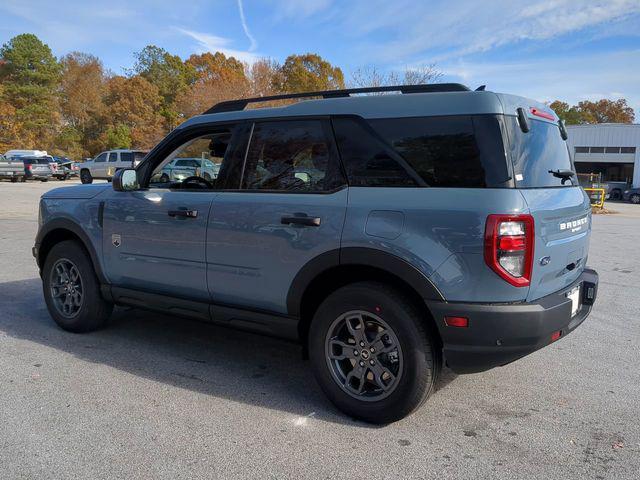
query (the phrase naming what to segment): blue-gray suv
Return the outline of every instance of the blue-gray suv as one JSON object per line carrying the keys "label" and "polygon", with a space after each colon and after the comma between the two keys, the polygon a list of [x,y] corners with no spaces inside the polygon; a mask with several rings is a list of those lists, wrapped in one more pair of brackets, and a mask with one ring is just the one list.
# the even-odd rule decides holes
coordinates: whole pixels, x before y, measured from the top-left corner
{"label": "blue-gray suv", "polygon": [[[479,372],[512,362],[567,335],[587,318],[597,295],[598,273],[586,267],[591,227],[590,199],[578,185],[567,148],[565,126],[548,106],[526,98],[484,91],[472,91],[457,83],[316,92],[224,102],[178,126],[135,167],[118,171],[111,184],[74,186],[50,191],[41,198],[38,233],[33,251],[40,269],[46,303],[53,319],[65,330],[85,333],[105,326],[114,305],[133,306],[301,341],[319,385],[339,409],[354,417],[377,423],[393,422],[416,410],[432,392],[443,362],[457,373]],[[181,158],[199,158],[220,166],[216,177],[205,178],[202,169],[189,176],[159,180],[164,167]],[[285,107],[245,109],[256,101],[284,100]],[[292,103],[301,96],[315,99]]]}

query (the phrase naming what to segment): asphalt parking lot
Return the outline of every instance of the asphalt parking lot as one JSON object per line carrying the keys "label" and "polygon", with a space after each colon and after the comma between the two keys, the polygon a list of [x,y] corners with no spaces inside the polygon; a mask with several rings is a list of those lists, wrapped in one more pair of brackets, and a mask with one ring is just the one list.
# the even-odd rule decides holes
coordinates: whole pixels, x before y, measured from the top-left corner
{"label": "asphalt parking lot", "polygon": [[282,341],[130,309],[117,309],[110,329],[78,336],[58,329],[46,312],[36,266],[30,252],[37,226],[37,201],[43,191],[64,185],[60,182],[16,184],[1,182],[0,187],[0,478],[272,478],[276,479],[321,478],[377,479],[381,478],[638,479],[640,470],[640,285],[640,206],[612,203],[615,215],[595,215],[589,264],[600,272],[599,300],[589,319],[570,336],[513,364],[481,374],[457,376],[445,370],[436,392],[422,409],[403,421],[381,428],[347,419],[330,405],[314,381],[298,346]]}

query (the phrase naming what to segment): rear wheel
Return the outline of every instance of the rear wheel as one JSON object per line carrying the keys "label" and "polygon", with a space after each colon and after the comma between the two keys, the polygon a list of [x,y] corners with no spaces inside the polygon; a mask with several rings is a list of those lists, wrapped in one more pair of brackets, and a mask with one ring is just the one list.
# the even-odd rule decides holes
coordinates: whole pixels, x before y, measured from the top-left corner
{"label": "rear wheel", "polygon": [[321,305],[314,316],[309,334],[309,351],[315,376],[328,398],[341,410],[350,416],[374,423],[389,423],[403,418],[418,408],[432,392],[440,365],[439,357],[434,340],[425,328],[424,317],[412,302],[400,292],[384,284],[369,282],[360,282],[343,287],[330,295]]}
{"label": "rear wheel", "polygon": [[80,177],[81,183],[86,184],[91,184],[93,181],[91,174],[88,169],[82,169],[80,173]]}
{"label": "rear wheel", "polygon": [[16,183],[18,180],[18,178],[16,177],[12,177],[11,179],[11,183]]}
{"label": "rear wheel", "polygon": [[100,293],[100,286],[91,261],[83,246],[74,240],[68,240],[56,244],[48,254],[42,270],[43,291],[47,307],[51,316],[61,328],[74,332],[86,332],[98,329],[105,325],[113,309],[113,305],[103,299]]}
{"label": "rear wheel", "polygon": [[632,194],[630,197],[630,202],[634,204],[640,204],[640,194]]}

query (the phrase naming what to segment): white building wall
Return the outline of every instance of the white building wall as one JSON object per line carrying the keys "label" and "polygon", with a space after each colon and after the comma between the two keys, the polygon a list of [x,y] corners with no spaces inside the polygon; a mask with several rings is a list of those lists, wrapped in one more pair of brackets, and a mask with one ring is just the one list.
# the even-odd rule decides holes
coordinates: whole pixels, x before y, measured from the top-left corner
{"label": "white building wall", "polygon": [[[615,156],[606,154],[598,155],[591,154],[587,155],[580,155],[575,159],[575,146],[594,147],[636,147],[634,166],[633,187],[640,187],[640,124],[598,124],[593,125],[567,126],[568,136],[568,143],[571,154],[577,162],[582,161],[599,162],[616,162]],[[625,156],[617,155],[618,159]]]}

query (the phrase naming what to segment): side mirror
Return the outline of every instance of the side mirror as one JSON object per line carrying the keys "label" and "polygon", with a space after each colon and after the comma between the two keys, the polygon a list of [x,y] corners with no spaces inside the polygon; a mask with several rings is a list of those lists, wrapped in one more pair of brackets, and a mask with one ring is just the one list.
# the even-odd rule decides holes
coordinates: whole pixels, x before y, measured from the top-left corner
{"label": "side mirror", "polygon": [[131,191],[136,190],[140,188],[139,182],[138,182],[136,170],[132,169],[121,169],[116,172],[112,180],[112,184],[113,190],[118,191]]}

